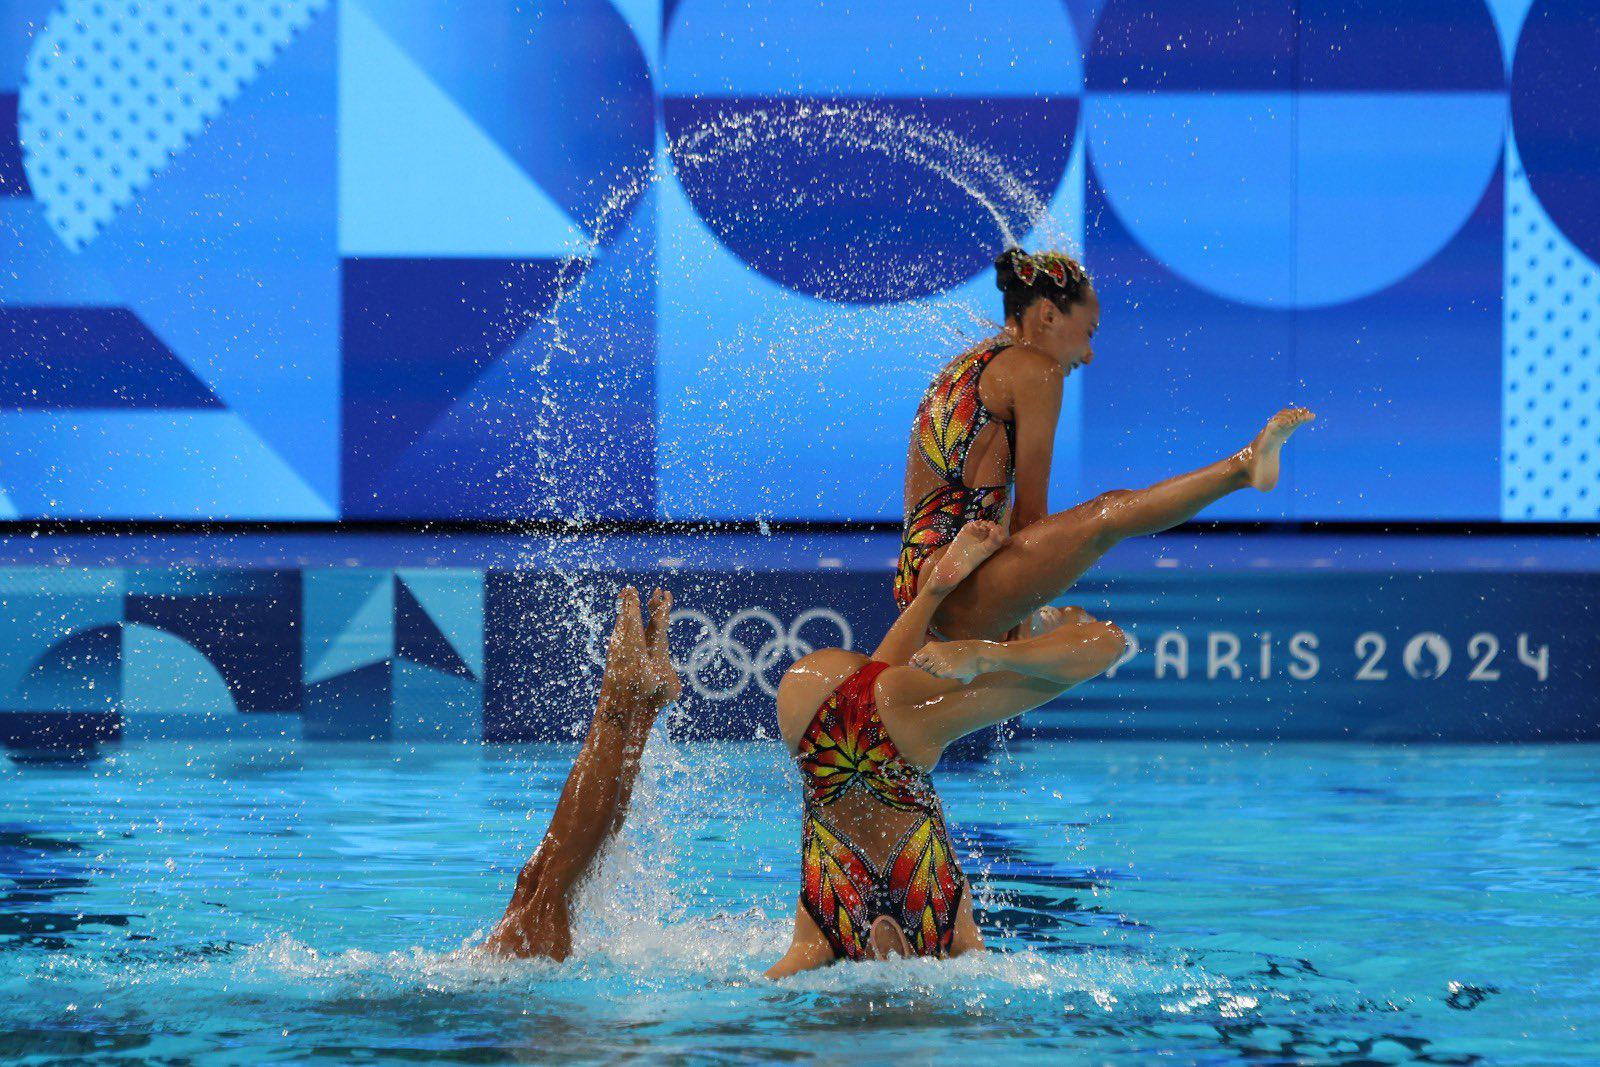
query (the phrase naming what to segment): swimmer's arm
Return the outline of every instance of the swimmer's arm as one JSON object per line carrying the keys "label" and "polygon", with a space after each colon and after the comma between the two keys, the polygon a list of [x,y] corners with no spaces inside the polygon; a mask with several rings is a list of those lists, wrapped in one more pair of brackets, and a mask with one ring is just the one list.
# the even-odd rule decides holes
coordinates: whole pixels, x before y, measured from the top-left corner
{"label": "swimmer's arm", "polygon": [[797,906],[794,928],[790,946],[784,955],[763,973],[766,978],[775,980],[784,978],[820,967],[833,961],[835,957],[830,946],[802,906]]}
{"label": "swimmer's arm", "polygon": [[931,581],[924,581],[915,596],[888,631],[872,655],[873,660],[893,666],[902,666],[909,663],[913,654],[926,643],[935,613],[949,591],[936,589]]}
{"label": "swimmer's arm", "polygon": [[1016,494],[1011,513],[1010,532],[1015,534],[1049,514],[1048,493],[1053,461],[1053,451],[1063,397],[1064,377],[1057,364],[1041,360],[1029,362],[1012,380],[1012,407],[1015,430],[1014,475]]}

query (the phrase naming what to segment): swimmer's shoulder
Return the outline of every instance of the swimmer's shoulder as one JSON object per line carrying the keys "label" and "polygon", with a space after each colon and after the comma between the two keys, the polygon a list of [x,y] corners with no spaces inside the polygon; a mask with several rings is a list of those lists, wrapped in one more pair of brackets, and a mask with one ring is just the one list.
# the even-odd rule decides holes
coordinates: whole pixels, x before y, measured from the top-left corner
{"label": "swimmer's shoulder", "polygon": [[1035,381],[1058,380],[1063,376],[1060,364],[1047,353],[1025,342],[1019,341],[1001,350],[990,363],[986,373],[995,372],[1017,381]]}
{"label": "swimmer's shoulder", "polygon": [[811,653],[796,661],[785,674],[780,683],[776,700],[780,730],[786,744],[792,752],[820,706],[842,682],[869,660],[868,655],[837,648],[828,648]]}
{"label": "swimmer's shoulder", "polygon": [[1040,390],[1061,388],[1065,379],[1060,364],[1046,353],[1022,341],[1009,346],[996,355],[985,370],[982,382],[985,403],[1000,416],[1009,418],[1016,397]]}

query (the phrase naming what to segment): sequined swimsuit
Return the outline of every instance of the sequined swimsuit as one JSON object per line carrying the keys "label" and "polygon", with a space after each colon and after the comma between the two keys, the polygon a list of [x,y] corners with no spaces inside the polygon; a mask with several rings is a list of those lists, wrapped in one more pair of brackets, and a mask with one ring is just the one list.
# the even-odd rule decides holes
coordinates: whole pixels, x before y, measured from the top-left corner
{"label": "sequined swimsuit", "polygon": [[980,391],[981,375],[993,358],[1010,346],[1006,343],[972,353],[951,364],[932,382],[919,407],[914,425],[915,445],[923,461],[941,478],[941,482],[919,499],[906,516],[894,587],[894,599],[902,611],[916,595],[921,568],[931,554],[950,543],[964,525],[979,518],[1000,523],[1007,513],[1011,492],[1010,459],[1004,483],[975,487],[967,484],[965,470],[969,451],[983,429],[994,419],[1004,427],[1014,456],[1014,424],[997,418],[983,402]]}
{"label": "sequined swimsuit", "polygon": [[950,953],[958,907],[968,884],[954,852],[930,774],[905,760],[886,731],[876,707],[875,685],[886,664],[869,660],[832,692],[810,721],[795,757],[803,779],[804,805],[801,902],[838,957],[856,960],[870,957],[870,925],[882,915],[899,923],[915,955],[944,957]]}

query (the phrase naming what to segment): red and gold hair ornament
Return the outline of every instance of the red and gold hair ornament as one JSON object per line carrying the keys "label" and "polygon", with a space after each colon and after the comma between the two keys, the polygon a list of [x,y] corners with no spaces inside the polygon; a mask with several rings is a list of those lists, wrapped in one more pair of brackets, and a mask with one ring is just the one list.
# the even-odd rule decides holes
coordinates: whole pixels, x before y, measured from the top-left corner
{"label": "red and gold hair ornament", "polygon": [[1080,286],[1088,282],[1087,273],[1081,265],[1068,256],[1052,252],[1029,254],[1019,249],[1011,249],[1010,254],[1013,272],[1024,285],[1033,285],[1041,273],[1047,277],[1059,287]]}

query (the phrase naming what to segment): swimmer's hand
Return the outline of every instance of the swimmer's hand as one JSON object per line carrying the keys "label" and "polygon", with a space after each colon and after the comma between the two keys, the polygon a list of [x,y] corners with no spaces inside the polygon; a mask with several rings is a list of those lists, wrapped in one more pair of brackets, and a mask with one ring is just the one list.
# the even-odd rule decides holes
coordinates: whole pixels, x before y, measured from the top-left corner
{"label": "swimmer's hand", "polygon": [[931,571],[924,587],[936,595],[946,595],[974,572],[979,566],[1009,542],[1009,537],[998,524],[984,520],[975,520],[962,527],[955,538]]}
{"label": "swimmer's hand", "polygon": [[976,677],[993,669],[988,662],[986,653],[992,646],[991,642],[975,640],[959,640],[947,642],[930,642],[912,656],[910,664],[936,677],[967,683]]}

